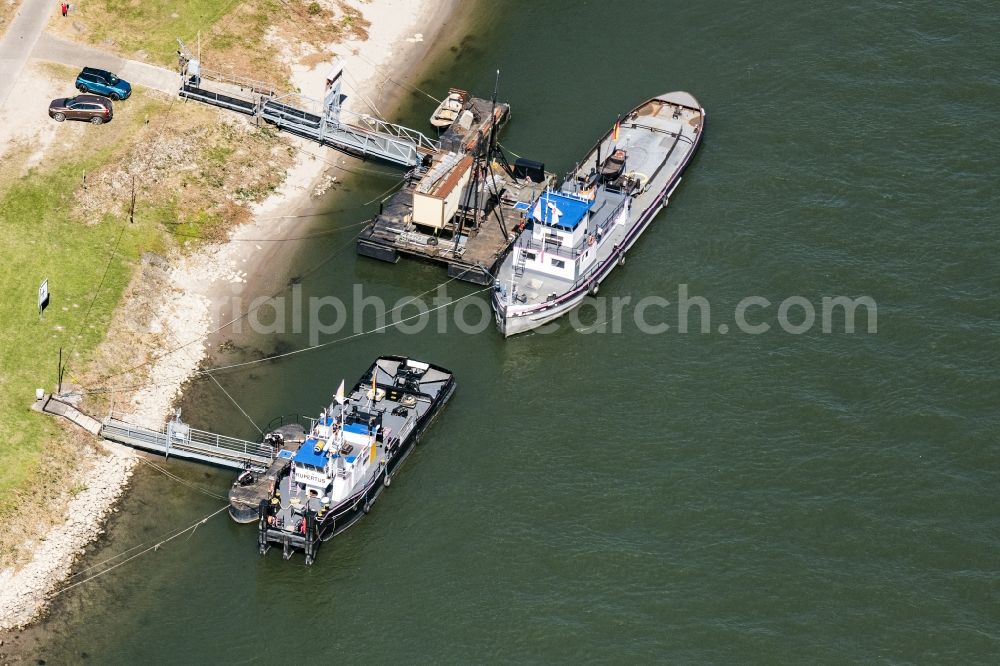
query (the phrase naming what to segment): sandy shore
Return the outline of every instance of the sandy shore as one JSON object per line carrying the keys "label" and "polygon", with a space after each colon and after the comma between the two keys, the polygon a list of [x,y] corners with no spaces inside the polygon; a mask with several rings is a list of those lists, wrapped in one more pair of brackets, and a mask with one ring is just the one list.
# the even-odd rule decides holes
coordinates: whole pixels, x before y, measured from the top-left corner
{"label": "sandy shore", "polygon": [[[242,242],[250,238],[279,238],[292,232],[301,221],[289,216],[308,207],[330,164],[348,160],[339,153],[304,142],[281,188],[255,209],[255,219],[235,231],[230,242],[203,248],[189,255],[171,259],[167,270],[168,286],[155,308],[158,331],[174,341],[191,344],[158,360],[149,371],[157,384],[117,400],[128,404],[132,419],[159,428],[187,382],[206,358],[221,305],[214,300],[237,284],[251,288],[258,278],[246,266],[267,266],[278,243]],[[83,467],[87,488],[72,499],[65,523],[57,527],[36,547],[32,561],[18,571],[0,570],[0,630],[24,626],[36,618],[52,595],[58,592],[84,547],[101,533],[104,520],[124,492],[136,461],[132,451],[105,441],[106,454],[93,456]],[[357,5],[370,24],[368,39],[363,42],[347,42],[330,47],[345,60],[347,108],[370,113],[371,103],[382,109],[391,107],[403,90],[389,82],[417,69],[448,17],[459,6],[456,0],[371,0]],[[324,79],[330,64],[310,68],[292,66],[294,83],[308,96],[322,97]]]}

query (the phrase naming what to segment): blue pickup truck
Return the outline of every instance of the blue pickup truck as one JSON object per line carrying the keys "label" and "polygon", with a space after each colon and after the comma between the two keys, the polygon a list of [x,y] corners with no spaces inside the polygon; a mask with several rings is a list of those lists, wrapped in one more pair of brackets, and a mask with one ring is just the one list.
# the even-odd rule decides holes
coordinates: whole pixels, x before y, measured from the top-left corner
{"label": "blue pickup truck", "polygon": [[110,72],[85,66],[76,79],[75,86],[83,93],[93,93],[107,97],[115,101],[126,99],[131,95],[132,91],[131,85]]}

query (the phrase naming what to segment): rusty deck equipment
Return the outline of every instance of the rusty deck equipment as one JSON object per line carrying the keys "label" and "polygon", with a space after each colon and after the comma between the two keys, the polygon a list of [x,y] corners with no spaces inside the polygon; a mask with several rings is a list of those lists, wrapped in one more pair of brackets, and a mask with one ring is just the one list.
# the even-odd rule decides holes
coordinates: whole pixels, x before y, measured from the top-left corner
{"label": "rusty deck equipment", "polygon": [[525,213],[545,189],[554,182],[554,176],[545,173],[542,164],[531,170],[511,168],[496,147],[496,137],[511,115],[508,104],[471,97],[440,139],[441,150],[426,163],[408,173],[403,188],[381,203],[380,210],[357,239],[357,254],[396,264],[401,255],[446,265],[448,276],[483,285],[492,284],[496,266],[525,225]]}

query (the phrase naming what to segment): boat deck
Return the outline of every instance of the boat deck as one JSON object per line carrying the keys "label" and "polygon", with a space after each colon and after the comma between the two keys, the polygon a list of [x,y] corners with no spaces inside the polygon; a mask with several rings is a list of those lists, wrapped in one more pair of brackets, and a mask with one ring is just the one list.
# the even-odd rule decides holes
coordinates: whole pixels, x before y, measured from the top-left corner
{"label": "boat deck", "polygon": [[[476,199],[477,208],[459,212],[461,232],[456,223],[438,231],[416,225],[409,221],[413,208],[413,193],[416,183],[410,182],[384,204],[382,213],[374,218],[357,239],[358,254],[394,263],[401,255],[442,263],[447,267],[449,276],[484,285],[492,284],[500,260],[517,237],[529,206],[555,179],[554,174],[548,174],[545,182],[537,183],[524,179],[515,180],[498,168],[494,170],[497,191],[501,194],[500,206],[493,206],[489,200],[493,185],[475,195],[463,195],[463,201]],[[497,217],[498,212],[503,221],[503,229]]]}
{"label": "boat deck", "polygon": [[[546,181],[539,184],[526,179],[515,179],[495,164],[490,166],[489,187],[479,186],[474,193],[464,189],[460,197],[461,205],[458,212],[440,228],[413,224],[414,194],[419,178],[438,167],[432,164],[411,172],[409,183],[383,203],[379,213],[358,237],[356,246],[358,254],[394,264],[403,256],[441,263],[447,267],[449,276],[482,285],[492,284],[498,264],[515,238],[526,206],[556,180],[553,174],[546,174]],[[448,159],[449,153],[482,156],[487,152],[491,128],[498,133],[510,118],[509,105],[475,97],[469,99],[455,121],[440,135],[441,153],[435,156],[437,164]],[[493,191],[501,194],[498,207]],[[504,221],[502,227],[494,209]]]}
{"label": "boat deck", "polygon": [[284,474],[293,456],[298,450],[305,438],[305,430],[296,424],[289,426],[283,426],[276,431],[282,436],[281,450],[277,451],[272,463],[263,473],[254,475],[253,482],[243,486],[235,481],[228,494],[230,505],[230,516],[235,520],[242,523],[253,522],[258,519],[260,503],[271,496],[275,483]]}
{"label": "boat deck", "polygon": [[[595,262],[568,279],[529,268],[519,270],[512,251],[497,271],[498,298],[512,310],[528,310],[541,308],[562,294],[581,287],[596,291],[596,285],[623,256],[661,204],[665,206],[670,193],[663,190],[671,183],[679,182],[679,172],[697,144],[702,115],[699,109],[668,102],[669,96],[652,100],[638,108],[621,122],[618,138],[611,132],[602,139],[562,187],[571,191],[577,183],[587,182],[597,168],[597,156],[609,156],[617,149],[623,149],[627,155],[623,173],[639,179],[643,184],[637,195],[630,197],[610,188],[597,188],[585,238],[576,248],[546,246],[532,239],[530,231],[524,233],[515,246],[533,252],[547,262],[573,262],[585,250],[588,236],[596,239],[597,255]],[[620,207],[627,203],[627,211]]]}
{"label": "boat deck", "polygon": [[464,125],[458,120],[450,125],[440,136],[441,150],[467,154],[482,153],[489,136],[492,124],[496,123],[496,132],[500,131],[510,118],[510,109],[509,104],[501,102],[494,103],[490,100],[475,97],[471,97],[466,103],[462,111],[458,112],[459,117],[467,110],[471,115],[471,123]]}
{"label": "boat deck", "polygon": [[[304,533],[307,512],[313,512],[321,522],[329,512],[333,519],[356,510],[358,504],[371,496],[371,489],[385,471],[387,464],[397,460],[397,447],[407,441],[417,424],[429,411],[438,395],[447,387],[453,376],[434,367],[427,368],[418,379],[404,372],[403,361],[392,358],[380,358],[373,367],[378,393],[372,391],[373,378],[370,372],[346,397],[345,404],[332,407],[329,414],[322,415],[308,435],[323,445],[328,441],[337,424],[359,419],[366,421],[377,416],[381,425],[380,435],[376,442],[376,453],[372,463],[368,463],[364,474],[344,497],[323,496],[294,481],[292,474],[283,474],[271,499],[270,523],[274,531],[295,535]],[[332,457],[360,455],[359,446],[347,444]],[[307,438],[307,447],[313,440]]]}

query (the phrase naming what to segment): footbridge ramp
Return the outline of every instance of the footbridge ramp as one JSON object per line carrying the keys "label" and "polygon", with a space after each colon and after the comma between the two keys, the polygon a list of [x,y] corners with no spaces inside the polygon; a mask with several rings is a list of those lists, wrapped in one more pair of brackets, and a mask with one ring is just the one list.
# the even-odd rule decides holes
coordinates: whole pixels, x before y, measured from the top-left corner
{"label": "footbridge ramp", "polygon": [[227,109],[271,124],[286,132],[332,147],[361,158],[376,158],[407,168],[417,167],[428,156],[440,150],[440,143],[416,130],[393,124],[365,114],[353,113],[341,107],[344,97],[342,93],[343,65],[336,62],[326,78],[326,91],[322,102],[298,93],[278,94],[274,87],[264,82],[202,68],[200,60],[182,52],[180,56],[180,84],[178,94],[184,98]]}
{"label": "footbridge ramp", "polygon": [[130,447],[161,454],[238,470],[250,468],[259,471],[267,469],[274,460],[275,452],[271,446],[191,428],[177,418],[168,422],[163,430],[156,430],[129,423],[123,416],[111,414],[103,420],[99,435],[107,439]]}

